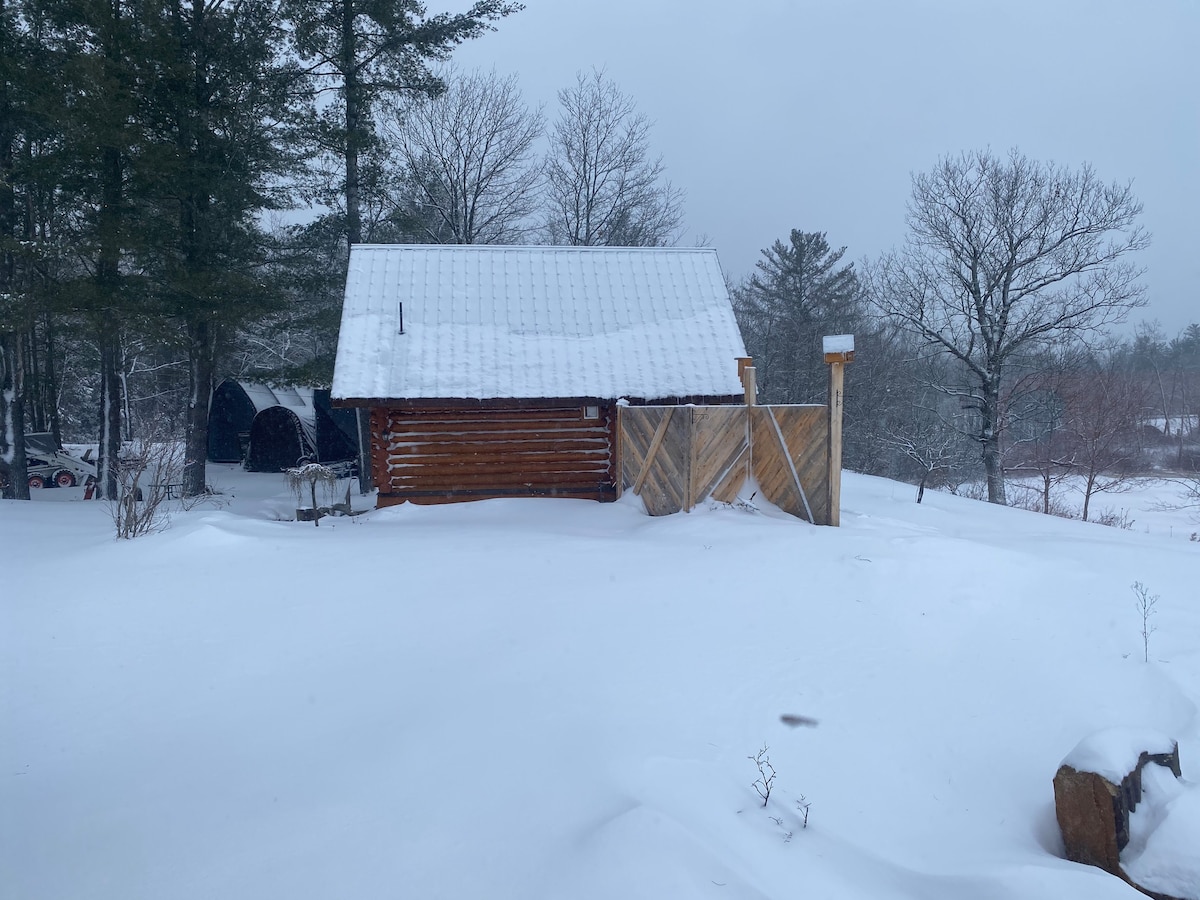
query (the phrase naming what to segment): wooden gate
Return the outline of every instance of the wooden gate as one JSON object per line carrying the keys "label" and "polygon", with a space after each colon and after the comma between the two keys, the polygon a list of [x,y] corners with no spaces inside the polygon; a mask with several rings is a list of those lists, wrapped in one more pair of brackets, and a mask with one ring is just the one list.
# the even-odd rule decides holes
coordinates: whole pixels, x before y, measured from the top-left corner
{"label": "wooden gate", "polygon": [[752,475],[763,497],[788,512],[815,524],[829,524],[829,407],[805,405],[770,405],[766,406],[671,406],[621,407],[619,419],[619,485],[641,496],[650,515],[664,515],[690,509],[709,498],[722,502],[734,502]]}

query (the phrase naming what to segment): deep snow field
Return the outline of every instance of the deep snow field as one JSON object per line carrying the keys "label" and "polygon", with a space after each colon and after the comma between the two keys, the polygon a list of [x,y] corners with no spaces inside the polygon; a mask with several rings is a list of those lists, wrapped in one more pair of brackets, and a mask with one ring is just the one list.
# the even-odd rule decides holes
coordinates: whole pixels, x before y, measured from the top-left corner
{"label": "deep snow field", "polygon": [[[1200,549],[1189,514],[1151,509],[1171,492],[1162,486],[1099,501],[1130,508],[1131,531],[1080,523],[929,492],[917,506],[912,487],[862,475],[845,477],[841,529],[813,527],[770,509],[713,508],[652,520],[636,501],[507,500],[439,507],[401,507],[312,524],[278,521],[295,508],[281,477],[211,468],[224,505],[179,512],[163,533],[117,543],[104,503],[78,501],[81,490],[44,490],[33,503],[0,503],[0,899],[261,900],[268,898],[818,898],[971,900],[1099,900],[1142,896],[1112,876],[1062,859],[1050,784],[1058,765],[1083,737],[1110,726],[1154,730],[1179,740],[1185,782],[1200,782]],[[1174,816],[1175,864],[1167,884],[1200,889],[1200,846],[1200,815]],[[764,744],[777,774],[766,809],[755,792],[753,756]],[[1133,582],[1158,595],[1146,663]],[[788,728],[780,714],[815,717],[818,727]],[[1200,794],[1186,783],[1177,807]]]}

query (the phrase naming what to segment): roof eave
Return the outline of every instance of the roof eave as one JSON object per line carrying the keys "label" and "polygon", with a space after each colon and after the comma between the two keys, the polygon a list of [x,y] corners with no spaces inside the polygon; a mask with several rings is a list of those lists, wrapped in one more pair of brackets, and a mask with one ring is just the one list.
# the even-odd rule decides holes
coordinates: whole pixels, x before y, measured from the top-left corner
{"label": "roof eave", "polygon": [[610,405],[623,398],[629,405],[639,406],[695,404],[700,405],[728,405],[742,402],[743,394],[697,394],[654,398],[577,396],[571,397],[501,398],[418,398],[356,397],[332,398],[331,402],[334,407],[347,408],[384,407],[402,409],[546,409],[567,406]]}

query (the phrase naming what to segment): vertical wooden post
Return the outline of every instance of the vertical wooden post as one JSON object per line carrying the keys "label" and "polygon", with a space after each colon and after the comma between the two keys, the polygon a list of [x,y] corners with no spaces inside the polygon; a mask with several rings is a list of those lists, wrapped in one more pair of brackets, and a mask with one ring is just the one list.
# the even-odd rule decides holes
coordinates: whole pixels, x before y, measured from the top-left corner
{"label": "vertical wooden post", "polygon": [[830,366],[828,450],[828,525],[836,527],[840,525],[840,496],[842,464],[842,429],[844,406],[844,365],[854,360],[854,340],[852,334],[823,337],[824,361]]}
{"label": "vertical wooden post", "polygon": [[[756,401],[756,374],[753,368],[753,357],[736,357],[738,377],[743,386],[745,405],[743,409],[745,428],[745,444],[743,485],[749,484],[753,474],[753,448],[751,414],[750,408]],[[750,375],[746,376],[749,368]]]}
{"label": "vertical wooden post", "polygon": [[842,431],[843,407],[844,362],[839,361],[830,363],[829,414],[829,430],[828,496],[829,526],[840,526],[840,488],[842,461]]}
{"label": "vertical wooden post", "polygon": [[624,474],[623,469],[624,461],[622,447],[622,442],[624,438],[624,433],[623,405],[618,405],[613,408],[613,415],[615,422],[615,432],[613,452],[613,464],[616,498],[620,499],[623,495]]}
{"label": "vertical wooden post", "polygon": [[743,358],[739,358],[739,370],[744,389],[747,446],[745,483],[749,483],[754,476],[754,453],[752,409],[756,404],[757,396],[756,369],[750,359],[746,359],[743,365]]}
{"label": "vertical wooden post", "polygon": [[695,426],[696,408],[689,406],[687,410],[686,429],[686,464],[684,474],[684,511],[690,513],[696,502],[696,495],[694,479],[697,470],[696,459],[696,445]]}
{"label": "vertical wooden post", "polygon": [[[370,437],[366,444],[366,458],[372,484],[379,489],[379,497],[392,490],[389,473],[388,462],[390,438],[389,409],[384,407],[372,407],[368,409],[359,408],[360,421],[367,424],[367,433]],[[380,507],[378,496],[376,506]]]}

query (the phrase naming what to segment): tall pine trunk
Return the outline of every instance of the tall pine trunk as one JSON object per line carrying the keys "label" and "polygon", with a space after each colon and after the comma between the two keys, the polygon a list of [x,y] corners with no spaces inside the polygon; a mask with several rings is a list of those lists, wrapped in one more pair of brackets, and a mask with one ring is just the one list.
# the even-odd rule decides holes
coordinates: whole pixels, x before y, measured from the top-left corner
{"label": "tall pine trunk", "polygon": [[[11,246],[3,246],[15,236],[14,147],[16,132],[8,82],[0,78],[0,483],[4,484],[2,496],[11,499],[29,499],[24,442],[23,378],[25,365],[21,352],[24,335],[13,329],[16,310],[12,308],[16,265]],[[4,14],[4,2],[0,0],[0,14]]]}
{"label": "tall pine trunk", "polygon": [[118,469],[121,444],[120,334],[117,311],[120,288],[120,257],[121,253],[123,181],[124,169],[119,148],[104,147],[101,154],[101,207],[98,218],[99,252],[94,280],[97,297],[97,336],[100,354],[100,371],[99,448],[97,464],[98,494],[101,498],[118,499]]}
{"label": "tall pine trunk", "polygon": [[344,74],[345,122],[345,153],[347,236],[348,242],[351,246],[362,241],[359,172],[359,154],[363,124],[362,100],[356,61],[357,37],[354,27],[355,3],[342,2],[341,69]]}
{"label": "tall pine trunk", "polygon": [[186,421],[185,444],[185,459],[183,471],[183,495],[189,497],[201,495],[206,491],[206,464],[209,414],[214,376],[214,354],[213,325],[207,319],[198,319],[187,322],[187,330],[189,353],[189,395]]}
{"label": "tall pine trunk", "polygon": [[6,499],[30,499],[28,483],[24,436],[22,388],[23,364],[20,351],[21,335],[15,332],[0,332],[0,484],[4,484],[0,496]]}
{"label": "tall pine trunk", "polygon": [[121,445],[121,383],[118,369],[120,361],[120,339],[118,327],[106,318],[99,326],[98,340],[100,353],[99,450],[97,461],[97,495],[104,499],[118,499],[118,476]]}
{"label": "tall pine trunk", "polygon": [[[345,124],[346,227],[348,244],[352,246],[362,242],[359,172],[359,154],[363,124],[362,96],[356,66],[357,35],[354,30],[354,4],[347,2],[343,4],[342,41],[342,70],[344,74]],[[360,493],[365,494],[372,490],[373,484],[370,462],[370,418],[369,409],[356,410],[359,440],[358,477]]]}
{"label": "tall pine trunk", "polygon": [[[199,170],[207,152],[211,125],[210,67],[207,10],[204,0],[191,0],[191,25],[182,36],[183,47],[192,65],[190,111],[176,137],[180,158],[186,161],[184,172],[186,187],[181,198],[179,225],[179,249],[189,285],[205,285],[199,295],[190,297],[191,309],[184,319],[188,350],[189,388],[185,422],[185,449],[181,491],[186,498],[205,493],[209,413],[215,365],[214,317],[210,310],[214,301],[209,269],[214,266],[212,238],[214,213],[210,184]],[[176,21],[183,21],[182,5],[176,4]]]}

